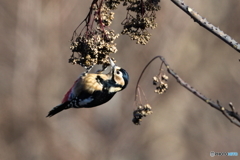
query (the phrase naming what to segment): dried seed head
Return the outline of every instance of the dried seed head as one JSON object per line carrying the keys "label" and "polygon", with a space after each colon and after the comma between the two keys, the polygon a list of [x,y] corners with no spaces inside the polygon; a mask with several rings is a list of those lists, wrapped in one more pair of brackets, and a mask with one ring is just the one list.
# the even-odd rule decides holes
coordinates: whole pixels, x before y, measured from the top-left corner
{"label": "dried seed head", "polygon": [[168,76],[164,74],[162,76],[162,80],[167,81],[168,80]]}
{"label": "dried seed head", "polygon": [[119,4],[120,4],[120,0],[105,0],[105,3],[108,8],[112,10],[116,9]]}
{"label": "dried seed head", "polygon": [[153,85],[157,86],[156,87],[156,89],[154,91],[155,93],[162,94],[166,92],[168,88],[168,84],[166,83],[168,79],[168,77],[165,73],[164,75],[163,69],[160,69],[160,71],[157,76],[154,76],[153,79]]}
{"label": "dried seed head", "polygon": [[140,125],[140,123],[142,120],[143,119],[139,119],[134,117],[132,120],[132,122],[136,125]]}
{"label": "dried seed head", "polygon": [[148,104],[144,104],[146,105],[139,105],[137,109],[135,111],[134,109],[132,122],[137,125],[140,125],[140,123],[142,120],[142,118],[147,116],[148,115],[153,113],[151,109],[151,106]]}
{"label": "dried seed head", "polygon": [[80,31],[80,27],[77,28],[73,35],[71,44],[70,49],[73,53],[72,57],[69,59],[69,63],[78,64],[84,67],[88,68],[93,66],[97,64],[100,65],[104,65],[109,64],[108,56],[110,58],[110,54],[118,52],[117,51],[115,40],[120,36],[113,31],[115,30],[110,30],[109,28],[114,18],[114,12],[111,11],[121,2],[119,1],[106,0],[102,2],[97,1],[93,1],[90,11],[88,15],[85,20],[86,24],[83,28],[79,35],[77,32],[78,28]]}
{"label": "dried seed head", "polygon": [[157,86],[154,92],[160,94],[162,94],[166,92],[168,88],[168,84],[163,82],[161,82],[159,86]]}
{"label": "dried seed head", "polygon": [[120,34],[115,34],[113,30],[105,30],[104,32],[100,29],[98,28],[94,33],[89,35],[79,36],[76,40],[72,42],[72,44],[70,48],[75,54],[69,59],[69,63],[75,64],[79,64],[84,67],[89,67],[98,64],[109,64],[109,62],[108,58],[110,54],[118,52],[117,51],[116,44],[114,43],[115,39],[117,39],[119,35]]}
{"label": "dried seed head", "polygon": [[[127,5],[127,9],[128,11],[126,19],[122,22],[123,28],[123,29],[121,33],[124,34],[128,35],[132,40],[136,40],[136,43],[144,45],[147,44],[150,39],[150,35],[147,30],[149,28],[153,29],[157,27],[157,23],[155,22],[156,16],[156,11],[160,10],[160,5],[159,7],[160,0],[128,0],[123,3],[123,5]],[[132,15],[131,12],[135,12]]]}
{"label": "dried seed head", "polygon": [[153,78],[153,85],[157,85],[159,81],[157,77],[155,75]]}

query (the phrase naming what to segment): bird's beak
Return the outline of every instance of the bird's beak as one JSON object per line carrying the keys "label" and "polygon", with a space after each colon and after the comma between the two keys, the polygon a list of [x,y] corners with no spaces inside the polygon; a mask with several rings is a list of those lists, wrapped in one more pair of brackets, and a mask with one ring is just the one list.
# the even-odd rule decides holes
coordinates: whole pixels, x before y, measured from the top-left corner
{"label": "bird's beak", "polygon": [[115,66],[115,64],[109,56],[109,58],[110,64],[113,69]]}

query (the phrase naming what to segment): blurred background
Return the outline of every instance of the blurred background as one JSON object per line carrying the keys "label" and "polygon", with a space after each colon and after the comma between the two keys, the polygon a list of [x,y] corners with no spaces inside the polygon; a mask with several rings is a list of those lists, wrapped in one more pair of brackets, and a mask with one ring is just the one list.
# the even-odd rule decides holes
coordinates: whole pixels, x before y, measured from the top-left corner
{"label": "blurred background", "polygon": [[[156,55],[163,55],[170,65],[183,79],[209,98],[220,101],[222,105],[227,107],[230,100],[240,113],[240,73],[239,53],[200,26],[170,1],[163,0],[160,4],[162,8],[157,14],[158,27],[150,31],[152,35],[150,42],[145,46],[137,45],[126,36],[122,36],[117,39],[118,53],[112,56],[117,60],[117,64],[127,70],[130,75],[129,86],[123,91],[119,93],[109,102],[99,107],[88,109],[70,109],[60,113],[51,118],[45,118],[49,110],[60,103],[64,94],[83,70],[80,66],[68,64],[68,59],[71,54],[69,47],[72,33],[78,25],[87,15],[91,1],[70,0],[66,1],[60,0],[0,0],[0,36],[0,47],[1,51],[0,68],[1,77],[0,82],[1,105],[0,118],[0,160],[64,160],[68,159],[75,160],[153,160],[166,159],[170,160],[201,159],[211,159],[209,151],[222,152],[240,152],[240,128],[232,124],[219,112],[212,108],[179,85],[176,80],[169,76],[169,90],[163,95],[155,94],[152,78],[158,71],[160,61],[156,60],[147,70],[140,83],[153,109],[153,114],[145,118],[140,126],[135,126],[132,122],[134,91],[138,77],[146,64]],[[240,1],[206,0],[197,1],[185,0],[185,2],[209,21],[240,42],[239,30],[240,26]],[[120,24],[125,17],[126,9],[120,5],[115,12],[115,17],[111,28],[120,33],[122,28]],[[226,159],[230,157],[215,157],[215,159]],[[231,157],[231,159],[239,159],[239,157]]]}

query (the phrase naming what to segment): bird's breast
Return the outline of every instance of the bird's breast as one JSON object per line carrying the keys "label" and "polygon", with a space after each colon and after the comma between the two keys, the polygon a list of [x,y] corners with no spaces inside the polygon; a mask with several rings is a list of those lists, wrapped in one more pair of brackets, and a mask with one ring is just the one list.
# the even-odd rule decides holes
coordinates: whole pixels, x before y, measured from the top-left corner
{"label": "bird's breast", "polygon": [[90,93],[93,93],[95,91],[103,91],[104,87],[102,81],[106,81],[109,77],[107,75],[103,74],[99,75],[100,74],[88,74],[88,76],[87,76],[83,79],[82,84],[84,86],[84,90]]}

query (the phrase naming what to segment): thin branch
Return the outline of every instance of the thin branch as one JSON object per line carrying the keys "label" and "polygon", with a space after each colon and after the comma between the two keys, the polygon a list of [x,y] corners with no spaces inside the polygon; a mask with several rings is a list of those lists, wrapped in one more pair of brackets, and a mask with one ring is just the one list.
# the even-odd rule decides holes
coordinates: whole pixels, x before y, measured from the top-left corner
{"label": "thin branch", "polygon": [[139,78],[137,82],[137,84],[135,90],[135,102],[137,100],[137,96],[138,96],[137,92],[141,78],[142,78],[143,74],[147,68],[152,62],[153,61],[158,58],[160,57],[154,57],[145,67],[141,73]]}
{"label": "thin branch", "polygon": [[[231,102],[230,101],[229,105],[231,109],[232,110],[229,110],[221,106],[219,101],[215,102],[205,96],[187,83],[178,75],[171,69],[169,65],[164,58],[165,57],[160,56],[156,56],[146,65],[141,74],[139,78],[138,83],[138,85],[143,74],[146,69],[155,59],[159,58],[166,67],[169,74],[173,76],[181,86],[182,86],[188,90],[196,96],[205,102],[212,107],[219,111],[228,119],[234,124],[240,127],[240,116]],[[136,96],[135,99],[136,101]],[[137,91],[137,88],[136,89]]]}
{"label": "thin branch", "polygon": [[[93,0],[91,4],[89,12],[85,18],[77,27],[74,31],[72,36],[71,41],[73,41],[75,36],[78,35],[76,36],[80,36],[85,27],[87,27],[87,33],[89,30],[89,25],[90,27],[91,25],[91,30],[92,28],[92,24],[90,25],[91,20],[92,19],[92,15],[94,4],[97,4],[98,0]],[[79,34],[77,34],[77,31],[79,28],[85,21],[86,25],[87,26],[83,27],[83,28]]]}
{"label": "thin branch", "polygon": [[185,4],[183,0],[170,0],[181,9],[192,18],[196,22],[201,26],[209,31],[218,37],[233,48],[237,51],[240,52],[240,44],[228,35],[226,34],[217,27],[207,21],[206,18],[204,18],[199,14],[191,8]]}

